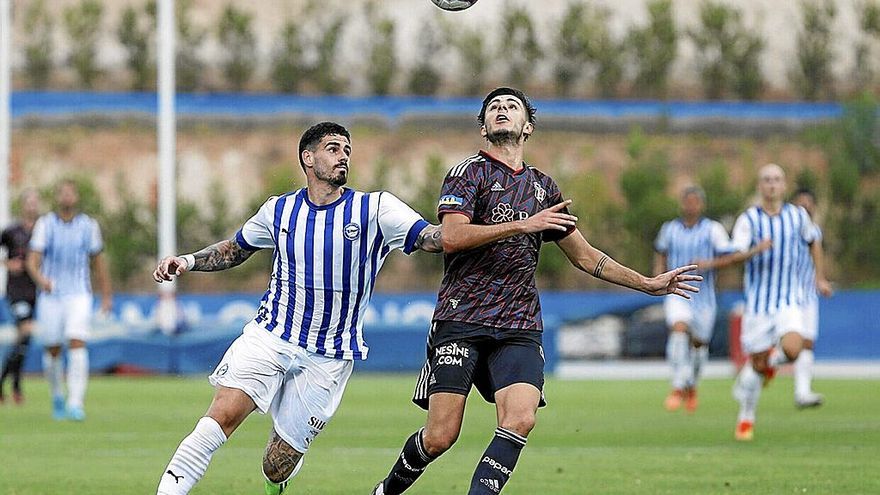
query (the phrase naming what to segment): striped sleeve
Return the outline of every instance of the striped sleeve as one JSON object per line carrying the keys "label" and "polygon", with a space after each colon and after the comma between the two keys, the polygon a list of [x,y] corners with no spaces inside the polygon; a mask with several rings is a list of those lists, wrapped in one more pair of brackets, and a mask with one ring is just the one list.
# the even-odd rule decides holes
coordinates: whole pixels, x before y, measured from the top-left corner
{"label": "striped sleeve", "polygon": [[659,231],[654,243],[654,248],[656,252],[663,254],[667,254],[669,250],[670,244],[670,230],[672,226],[672,222],[665,222],[661,227],[660,231]]}
{"label": "striped sleeve", "polygon": [[89,254],[93,256],[103,251],[104,247],[100,226],[96,220],[89,218],[90,235],[89,246]]}
{"label": "striped sleeve", "polygon": [[409,206],[392,194],[387,192],[380,193],[378,219],[380,228],[385,240],[385,245],[390,249],[402,249],[405,254],[409,254],[415,250],[415,244],[419,234],[430,224]]}
{"label": "striped sleeve", "polygon": [[712,221],[710,236],[712,247],[715,254],[728,254],[736,251],[730,238],[726,230],[723,225],[716,221]]}
{"label": "striped sleeve", "polygon": [[43,253],[47,247],[48,239],[47,225],[49,222],[49,215],[43,215],[35,223],[29,243],[29,250],[37,252]]}
{"label": "striped sleeve", "polygon": [[481,159],[477,156],[469,158],[451,169],[444,180],[441,190],[441,194],[438,204],[438,219],[447,213],[460,213],[473,220],[476,200],[478,195],[478,185],[475,175],[475,170],[479,168],[476,163]]}
{"label": "striped sleeve", "polygon": [[753,234],[747,211],[739,216],[735,224],[731,243],[734,251],[745,252],[751,248],[753,240]]}
{"label": "striped sleeve", "polygon": [[275,208],[278,198],[276,195],[268,199],[261,207],[256,214],[251,217],[238,231],[235,236],[236,242],[244,249],[251,251],[267,248],[275,248],[275,240],[273,236],[273,228],[275,221]]}

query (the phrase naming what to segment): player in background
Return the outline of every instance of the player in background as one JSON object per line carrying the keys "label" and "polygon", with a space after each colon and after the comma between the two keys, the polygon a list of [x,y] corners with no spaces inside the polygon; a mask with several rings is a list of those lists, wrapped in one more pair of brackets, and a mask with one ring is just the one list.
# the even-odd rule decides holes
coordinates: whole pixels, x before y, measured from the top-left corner
{"label": "player in background", "polygon": [[212,403],[191,434],[182,441],[163,473],[157,490],[160,495],[187,494],[205,472],[213,454],[254,410],[271,415],[273,426],[262,462],[266,495],[281,494],[298,471],[310,444],[334,415],[356,360],[367,359],[368,349],[362,333],[364,315],[379,271],[390,250],[401,249],[406,255],[418,249],[430,252],[441,252],[440,227],[431,224],[389,192],[362,193],[346,187],[352,150],[349,132],[341,125],[324,121],[303,133],[299,145],[299,161],[307,180],[307,187],[268,199],[232,238],[187,255],[167,257],[160,262],[153,276],[157,282],[167,281],[188,271],[220,271],[240,265],[259,249],[273,249],[273,261],[269,283],[256,315],[226,352],[209,380],[217,388]]}
{"label": "player in background", "polygon": [[5,229],[0,236],[0,245],[6,249],[7,257],[6,263],[7,275],[6,297],[11,315],[15,322],[17,333],[14,346],[4,362],[0,376],[0,403],[5,402],[4,384],[7,377],[11,377],[13,402],[19,404],[24,400],[20,382],[22,369],[33,330],[33,320],[36,301],[36,287],[25,267],[28,244],[35,224],[40,215],[41,209],[39,194],[34,189],[27,189],[21,194],[20,203],[21,214],[19,220]]}
{"label": "player in background", "polygon": [[[800,266],[801,274],[801,279],[804,285],[803,348],[794,363],[794,397],[796,408],[801,409],[821,406],[825,398],[812,390],[812,384],[815,341],[818,335],[819,313],[819,307],[818,292],[815,284],[816,272],[812,257],[804,257]],[[792,203],[805,209],[813,222],[817,234],[816,243],[822,243],[822,233],[816,221],[816,196],[810,189],[799,189],[793,196]],[[827,296],[831,294],[831,287],[826,287],[822,295]]]}
{"label": "player in background", "polygon": [[708,358],[708,345],[711,339],[717,313],[714,260],[719,256],[732,253],[732,247],[726,230],[719,222],[703,217],[706,201],[705,192],[695,185],[685,189],[680,197],[681,216],[663,224],[655,241],[654,273],[659,274],[679,266],[697,264],[704,279],[700,291],[689,300],[671,295],[664,298],[663,306],[667,325],[670,331],[666,349],[666,358],[671,368],[671,390],[663,404],[668,411],[676,411],[684,404],[687,411],[693,413],[698,407],[697,386],[701,370]]}
{"label": "player in background", "polygon": [[[108,314],[112,305],[110,278],[103,250],[103,243],[99,226],[94,219],[79,211],[79,195],[76,183],[65,179],[56,188],[56,210],[40,217],[35,224],[29,245],[26,267],[39,290],[36,305],[38,337],[44,346],[43,365],[52,397],[53,418],[81,421],[85,419],[84,402],[89,374],[87,342],[93,307],[90,268],[94,268],[101,292],[101,311]],[[67,396],[66,405],[62,386],[63,373],[61,351],[67,345]]]}
{"label": "player in background", "polygon": [[[744,272],[745,309],[743,318],[741,342],[743,349],[751,357],[738,374],[734,387],[734,397],[740,404],[735,435],[736,440],[748,441],[753,439],[755,418],[762,387],[772,379],[779,365],[797,359],[804,346],[803,306],[805,285],[809,286],[810,282],[804,279],[799,266],[810,256],[816,268],[813,286],[822,293],[830,293],[830,285],[825,278],[822,247],[815,226],[803,208],[784,201],[786,185],[785,172],[777,164],[767,164],[758,171],[759,204],[749,208],[739,216],[734,226],[732,242],[738,252],[716,261],[716,267],[747,260]],[[771,248],[756,254],[754,247],[764,241],[771,241]]]}
{"label": "player in background", "polygon": [[485,453],[479,459],[470,486],[469,494],[500,493],[510,476],[534,424],[537,408],[543,404],[543,379],[542,320],[535,279],[539,251],[543,242],[556,242],[575,267],[600,279],[655,295],[676,294],[683,297],[699,290],[686,282],[702,280],[699,276],[686,274],[697,266],[686,266],[649,279],[619,264],[587,242],[575,226],[577,218],[567,212],[567,202],[550,176],[523,162],[524,144],[535,128],[535,110],[525,94],[513,88],[496,88],[484,100],[478,116],[481,134],[489,146],[451,169],[444,180],[438,210],[442,222],[445,269],[428,343],[428,359],[419,378],[413,401],[428,411],[426,425],[408,438],[388,476],[373,489],[375,495],[398,495],[411,486],[432,461],[450,448],[459,435],[468,394],[473,384],[487,401],[496,403],[498,425]]}

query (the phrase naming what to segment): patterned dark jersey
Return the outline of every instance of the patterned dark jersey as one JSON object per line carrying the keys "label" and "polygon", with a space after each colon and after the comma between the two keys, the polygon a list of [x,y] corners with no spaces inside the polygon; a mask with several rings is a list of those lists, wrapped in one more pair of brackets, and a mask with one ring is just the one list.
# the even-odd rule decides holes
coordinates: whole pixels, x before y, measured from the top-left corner
{"label": "patterned dark jersey", "polygon": [[[572,232],[574,228],[566,232],[558,231],[517,235],[481,246],[471,250],[444,255],[444,274],[433,319],[473,323],[496,328],[541,331],[543,327],[540,304],[535,279],[539,252],[542,242],[558,241]],[[553,179],[527,164],[517,172],[483,151],[449,170],[443,184],[438,209],[438,217],[452,213],[464,214],[475,225],[489,225],[525,219],[564,200]]]}
{"label": "patterned dark jersey", "polygon": [[24,264],[28,249],[28,243],[32,234],[20,223],[16,223],[5,229],[0,236],[0,246],[5,247],[7,251],[7,257],[11,260],[20,260],[22,267],[21,271],[9,272],[7,283],[7,297],[10,301],[25,300],[34,301],[36,296],[36,288],[34,282],[24,268]]}

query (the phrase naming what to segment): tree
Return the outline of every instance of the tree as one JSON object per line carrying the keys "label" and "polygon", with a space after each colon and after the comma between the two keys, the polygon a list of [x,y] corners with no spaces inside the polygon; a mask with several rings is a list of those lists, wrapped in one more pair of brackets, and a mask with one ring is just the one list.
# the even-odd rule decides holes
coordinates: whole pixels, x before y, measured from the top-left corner
{"label": "tree", "polygon": [[628,44],[631,50],[636,70],[634,84],[636,91],[648,96],[659,97],[665,96],[667,87],[670,68],[677,55],[678,32],[675,25],[671,0],[651,0],[648,4],[649,23],[642,27],[633,26],[628,35]]}
{"label": "tree", "polygon": [[52,59],[53,46],[52,35],[54,23],[50,13],[46,10],[45,0],[36,0],[30,4],[25,12],[24,23],[26,38],[24,49],[25,59],[25,71],[29,84],[32,88],[39,89],[45,88],[48,84],[53,66]]}
{"label": "tree", "polygon": [[311,72],[314,82],[323,93],[338,93],[342,88],[342,83],[339,76],[336,72],[337,62],[336,58],[343,28],[347,18],[340,14],[332,18],[323,26],[316,46],[317,62]]}
{"label": "tree", "polygon": [[874,60],[877,40],[880,39],[880,4],[873,0],[866,0],[858,6],[861,34],[855,45],[855,62],[853,70],[853,80],[856,90],[867,90],[873,85],[875,74]]}
{"label": "tree", "polygon": [[304,77],[304,68],[302,60],[303,50],[298,24],[292,20],[287,20],[281,30],[272,57],[271,78],[276,88],[283,92],[291,93],[297,91]]}
{"label": "tree", "polygon": [[524,89],[535,70],[535,66],[542,55],[542,51],[538,42],[533,21],[527,10],[521,6],[509,4],[504,10],[500,42],[498,48],[500,57],[508,62],[507,78],[511,85]]}
{"label": "tree", "polygon": [[373,35],[369,49],[369,65],[367,69],[367,78],[371,92],[377,95],[387,95],[390,91],[394,76],[397,71],[397,59],[395,51],[395,24],[393,20],[388,18],[379,18],[374,14],[370,19],[370,31]]}
{"label": "tree", "polygon": [[490,63],[490,53],[485,31],[481,26],[473,27],[457,25],[450,27],[447,23],[446,28],[446,36],[457,53],[461,66],[461,74],[458,80],[464,94],[472,96],[480,94],[484,91],[486,72]]}
{"label": "tree", "polygon": [[256,41],[252,26],[253,15],[228,4],[221,15],[218,25],[218,39],[225,54],[225,60],[223,64],[223,72],[230,85],[237,91],[241,91],[251,78],[256,68],[257,58]]}
{"label": "tree", "polygon": [[179,91],[194,91],[200,87],[205,64],[199,58],[198,51],[207,34],[205,30],[196,27],[191,23],[190,12],[193,0],[177,0],[175,7],[177,37],[175,62],[176,68],[176,86]]}
{"label": "tree", "polygon": [[150,87],[155,79],[155,66],[152,61],[154,56],[151,49],[152,35],[156,29],[156,6],[155,1],[150,1],[144,9],[148,19],[146,22],[141,22],[139,12],[132,6],[125,7],[117,30],[117,36],[127,53],[126,65],[132,73],[132,86],[134,90],[142,91]]}
{"label": "tree", "polygon": [[834,77],[832,73],[831,66],[834,56],[832,44],[834,34],[832,25],[836,14],[836,8],[830,0],[803,0],[801,4],[802,27],[797,36],[797,51],[796,64],[792,71],[791,79],[801,96],[807,100],[813,101],[825,96],[834,96]]}
{"label": "tree", "polygon": [[418,43],[418,61],[411,71],[408,85],[411,92],[417,95],[435,95],[441,84],[441,75],[435,64],[436,55],[443,46],[443,34],[437,29],[437,25],[432,19],[428,19],[423,22],[420,32]]}
{"label": "tree", "polygon": [[585,64],[586,54],[588,50],[590,33],[587,18],[587,8],[584,3],[569,3],[558,28],[559,33],[556,42],[557,59],[555,63],[554,75],[556,84],[556,90],[560,96],[569,96],[573,87],[582,74]]}
{"label": "tree", "polygon": [[70,61],[81,83],[87,88],[92,88],[95,80],[101,73],[97,65],[97,42],[101,32],[100,27],[103,15],[103,6],[98,0],[82,0],[79,4],[66,7],[63,12],[64,24],[72,49],[70,56]]}

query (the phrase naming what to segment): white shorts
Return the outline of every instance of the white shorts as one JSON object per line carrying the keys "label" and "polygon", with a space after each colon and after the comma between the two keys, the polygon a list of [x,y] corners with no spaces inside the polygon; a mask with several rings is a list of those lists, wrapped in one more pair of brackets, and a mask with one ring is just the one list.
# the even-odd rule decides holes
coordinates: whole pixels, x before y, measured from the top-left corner
{"label": "white shorts", "polygon": [[803,335],[804,331],[803,322],[803,309],[798,306],[785,306],[778,309],[774,314],[761,314],[747,313],[743,314],[741,341],[743,351],[750,354],[766,351],[774,346],[783,335],[790,332],[796,332]]}
{"label": "white shorts", "polygon": [[353,361],[330,358],[310,352],[295,344],[284,341],[252,322],[246,325],[242,334],[231,345],[209,378],[210,384],[241,390],[251,397],[261,414],[269,412],[273,420],[274,429],[282,439],[299,452],[304,453],[308,450],[309,445],[331,419],[340,404],[345,387],[353,369]]}
{"label": "white shorts", "polygon": [[46,346],[60,345],[71,340],[88,340],[94,301],[91,293],[66,295],[40,294],[37,298],[36,304],[37,324],[37,334],[42,344]]}
{"label": "white shorts", "polygon": [[819,305],[818,300],[814,300],[806,304],[803,308],[803,330],[801,333],[804,338],[815,342],[818,336],[819,316]]}
{"label": "white shorts", "polygon": [[665,315],[666,325],[671,329],[675,323],[682,322],[688,325],[690,333],[692,338],[704,343],[710,342],[715,325],[716,311],[715,307],[703,308],[698,308],[689,300],[676,296],[668,296],[664,298],[663,306]]}

